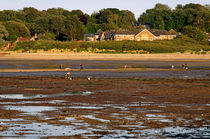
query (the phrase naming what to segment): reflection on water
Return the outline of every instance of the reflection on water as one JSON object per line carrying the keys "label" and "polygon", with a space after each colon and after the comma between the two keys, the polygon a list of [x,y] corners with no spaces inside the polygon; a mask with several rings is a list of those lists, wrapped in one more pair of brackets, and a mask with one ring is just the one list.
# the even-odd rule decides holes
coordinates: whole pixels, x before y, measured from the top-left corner
{"label": "reflection on water", "polygon": [[[102,104],[76,103],[68,102],[60,97],[57,100],[55,96],[47,101],[46,96],[40,95],[29,96],[20,94],[14,94],[10,95],[0,95],[1,99],[7,98],[9,101],[0,103],[3,109],[13,111],[13,110],[22,112],[20,114],[16,114],[17,117],[8,119],[7,117],[2,117],[0,120],[0,135],[4,137],[15,137],[28,138],[52,136],[76,136],[80,138],[169,138],[210,138],[210,120],[198,116],[193,118],[189,118],[185,116],[165,113],[159,108],[176,107],[181,107],[186,110],[197,110],[205,107],[209,107],[209,104],[198,105],[192,104],[173,104],[169,102],[158,104],[145,97],[144,98],[140,105],[139,102],[134,102],[123,104],[116,104],[112,101]],[[85,95],[89,95],[93,92],[91,92],[68,93],[49,95],[47,97],[52,96]],[[19,98],[18,102],[8,102],[14,98]],[[30,97],[30,102],[24,99]],[[33,101],[32,98],[40,98]],[[22,106],[22,104],[27,104],[27,106]],[[46,104],[50,104],[50,106],[46,106]],[[73,113],[77,110],[77,114]],[[58,106],[54,104],[60,104]]]}
{"label": "reflection on water", "polygon": [[41,94],[2,94],[1,93],[0,98],[5,99],[27,99],[42,98],[50,97],[61,96],[65,96],[80,95],[89,95],[93,93],[94,92],[86,91],[84,92],[67,92],[56,94],[43,95]]}
{"label": "reflection on water", "polygon": [[46,95],[37,95],[33,94],[35,95],[31,94],[30,95],[24,94],[2,94],[1,96],[0,94],[0,98],[9,99],[23,99],[36,98],[46,97]]}
{"label": "reflection on water", "polygon": [[43,106],[5,106],[4,108],[7,110],[15,110],[27,113],[28,114],[35,115],[40,113],[44,111],[50,111],[55,110],[57,109],[53,107]]}

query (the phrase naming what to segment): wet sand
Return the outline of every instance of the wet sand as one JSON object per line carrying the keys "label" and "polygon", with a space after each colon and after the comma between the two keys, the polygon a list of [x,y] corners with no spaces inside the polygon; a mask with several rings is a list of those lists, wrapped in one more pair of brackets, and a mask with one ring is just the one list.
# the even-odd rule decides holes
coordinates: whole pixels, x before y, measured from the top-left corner
{"label": "wet sand", "polygon": [[38,137],[42,138],[51,137],[97,138],[178,138],[210,138],[210,79],[191,79],[137,78],[91,78],[91,81],[86,78],[73,78],[73,80],[68,80],[61,77],[37,77],[21,76],[19,77],[0,77],[0,123],[0,133],[1,137],[24,137],[29,138]]}

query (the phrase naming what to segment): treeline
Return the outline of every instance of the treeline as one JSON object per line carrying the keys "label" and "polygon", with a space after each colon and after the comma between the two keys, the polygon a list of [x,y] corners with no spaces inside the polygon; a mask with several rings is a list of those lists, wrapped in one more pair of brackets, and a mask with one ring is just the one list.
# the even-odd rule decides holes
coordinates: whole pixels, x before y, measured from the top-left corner
{"label": "treeline", "polygon": [[38,34],[40,40],[52,40],[67,41],[82,40],[85,33],[95,33],[99,29],[105,30],[109,30],[126,29],[131,31],[136,30],[142,29],[145,25],[151,28],[158,29],[167,29],[165,30],[173,29],[179,32],[185,32],[185,26],[194,26],[206,32],[210,32],[210,12],[209,5],[204,6],[197,4],[177,5],[176,9],[172,10],[171,8],[166,5],[161,4],[157,4],[153,9],[149,9],[144,13],[136,20],[134,15],[131,11],[125,10],[120,10],[115,8],[111,8],[103,9],[98,12],[95,12],[90,15],[84,13],[80,10],[74,10],[70,11],[60,8],[53,8],[46,10],[40,11],[36,9],[31,7],[25,8],[21,10],[16,11],[10,10],[6,10],[0,11],[0,38],[9,41],[15,41],[19,36],[28,37]]}

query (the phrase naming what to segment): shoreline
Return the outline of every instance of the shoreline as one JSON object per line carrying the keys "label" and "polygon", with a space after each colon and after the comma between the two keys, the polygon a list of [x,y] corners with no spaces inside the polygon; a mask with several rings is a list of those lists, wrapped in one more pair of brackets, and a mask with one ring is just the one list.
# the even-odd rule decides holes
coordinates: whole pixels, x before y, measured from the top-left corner
{"label": "shoreline", "polygon": [[[151,71],[149,72],[156,71],[173,71],[170,69],[166,69],[156,68],[158,69],[154,68],[153,69],[149,68],[129,68],[125,69],[121,68],[117,69],[82,69],[84,70],[77,69],[73,69],[67,68],[65,69],[0,69],[0,72],[64,72],[68,71],[77,72],[132,72],[143,71],[141,72],[147,71]],[[173,70],[174,72],[179,71],[185,71],[181,69],[175,69]]]}
{"label": "shoreline", "polygon": [[110,54],[90,53],[48,53],[50,52],[42,53],[21,53],[11,52],[7,51],[9,52],[0,52],[0,60],[129,60],[144,60],[142,61],[152,60],[159,61],[157,60],[170,61],[174,60],[177,61],[181,60],[192,61],[203,61],[210,60],[210,54],[202,54],[178,53],[174,53],[168,54],[170,53],[160,54]]}

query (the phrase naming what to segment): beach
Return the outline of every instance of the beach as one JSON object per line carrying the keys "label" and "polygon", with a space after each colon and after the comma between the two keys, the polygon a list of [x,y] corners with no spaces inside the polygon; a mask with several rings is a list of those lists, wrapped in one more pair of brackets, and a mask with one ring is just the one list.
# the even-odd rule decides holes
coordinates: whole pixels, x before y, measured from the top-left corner
{"label": "beach", "polygon": [[181,53],[161,54],[109,54],[91,53],[85,53],[87,52],[81,53],[71,53],[73,52],[65,53],[52,53],[48,52],[30,53],[26,53],[8,52],[1,52],[0,55],[0,60],[57,60],[67,59],[70,60],[167,60],[210,60],[210,54],[199,54]]}
{"label": "beach", "polygon": [[[1,53],[0,60],[0,137],[33,138],[39,137],[42,138],[125,138],[210,138],[210,64],[209,55],[173,54],[152,54],[148,55],[136,54],[112,54],[62,53],[58,54],[54,53]],[[69,70],[71,73],[71,79],[65,79],[64,76]],[[181,64],[189,64],[187,69],[182,68]],[[171,64],[175,66],[171,70]],[[80,67],[81,63],[83,66],[82,70]],[[61,63],[63,68],[59,68]]]}

